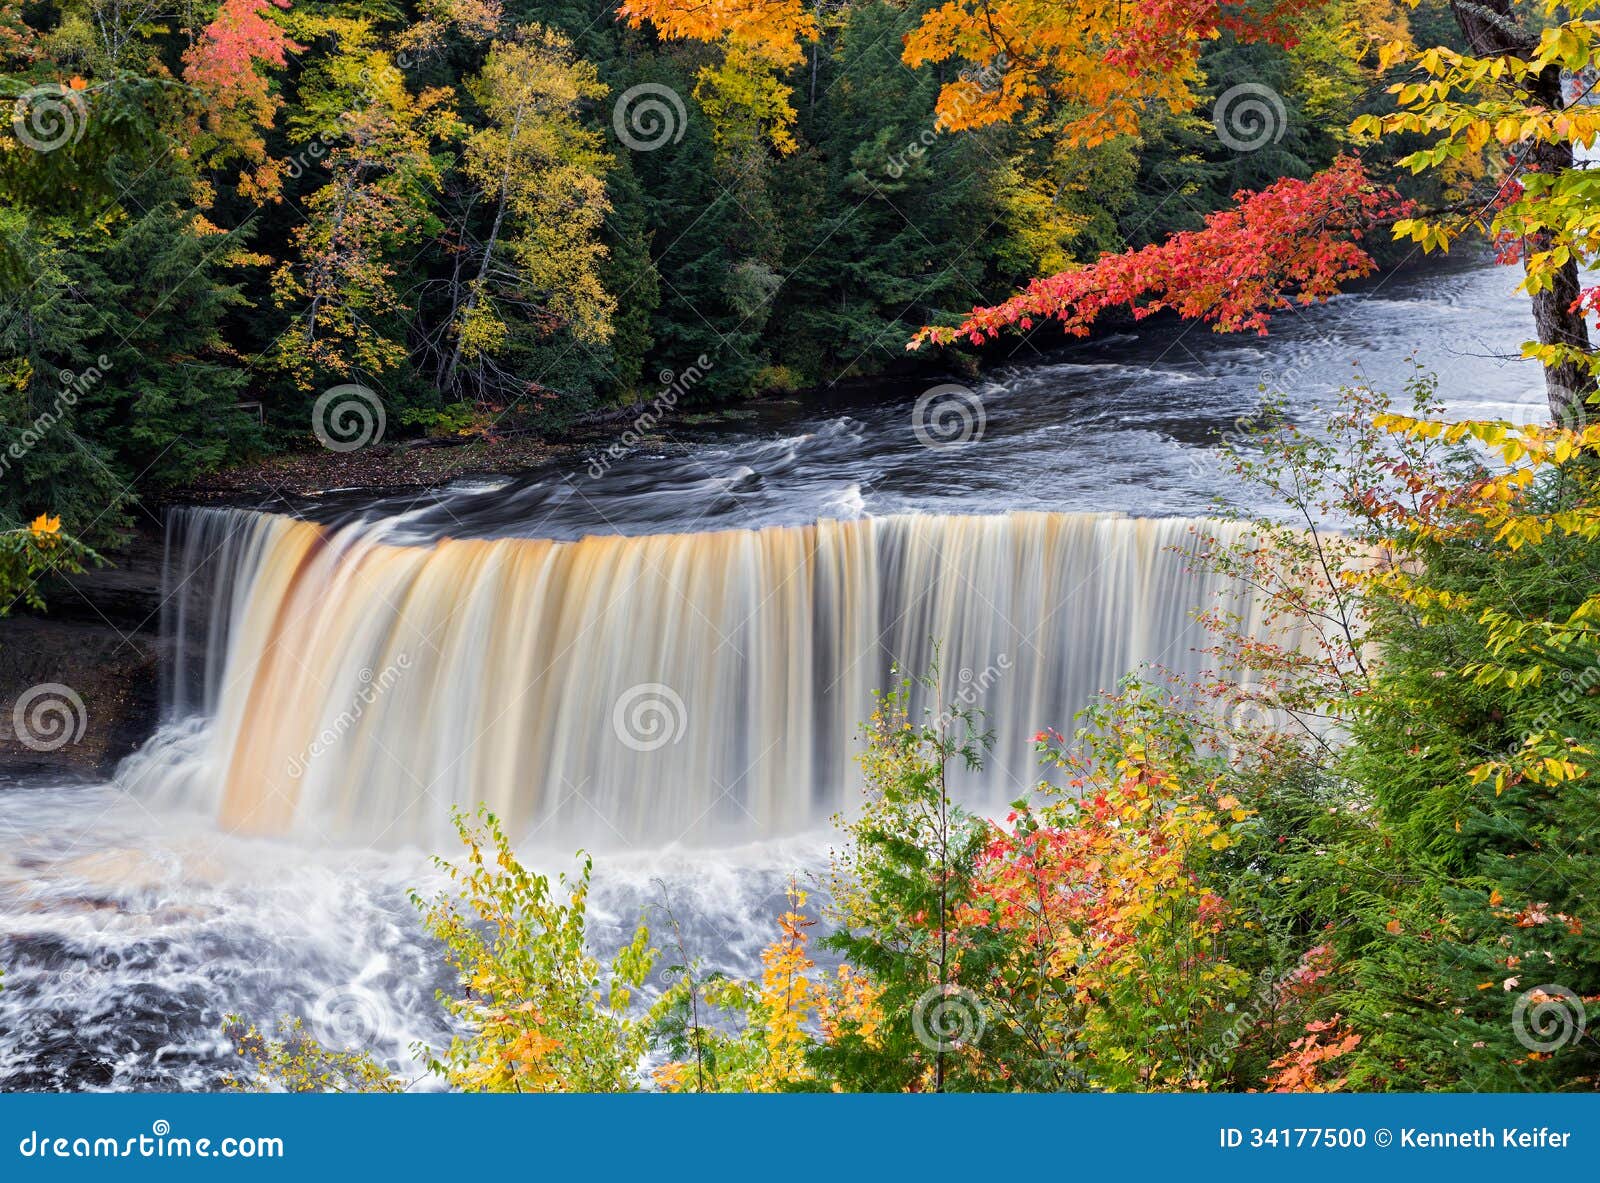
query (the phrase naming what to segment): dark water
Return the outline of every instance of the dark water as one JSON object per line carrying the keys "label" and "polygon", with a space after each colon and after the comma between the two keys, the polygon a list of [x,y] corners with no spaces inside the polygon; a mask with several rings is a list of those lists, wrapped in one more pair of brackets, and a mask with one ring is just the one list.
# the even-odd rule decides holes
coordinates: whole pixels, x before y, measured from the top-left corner
{"label": "dark water", "polygon": [[[1390,276],[1323,305],[1280,313],[1269,337],[1215,334],[1204,326],[1163,318],[1115,336],[1041,354],[1021,344],[1016,362],[966,384],[976,403],[935,398],[919,418],[916,401],[925,388],[873,383],[755,407],[719,429],[687,410],[666,409],[644,443],[634,445],[623,433],[573,460],[507,480],[465,482],[444,490],[384,499],[329,497],[315,511],[330,517],[390,518],[396,541],[505,536],[570,538],[590,533],[684,532],[908,512],[988,513],[1017,509],[1120,512],[1142,516],[1204,514],[1228,488],[1216,459],[1216,444],[1276,394],[1287,398],[1294,421],[1312,428],[1326,419],[1342,385],[1363,381],[1399,397],[1408,378],[1431,371],[1451,416],[1531,420],[1546,415],[1541,371],[1517,353],[1533,327],[1513,269],[1459,259],[1444,267]],[[924,437],[942,443],[927,420],[941,406],[966,413],[975,431],[981,406],[982,432],[959,446],[930,448]]]}
{"label": "dark water", "polygon": [[[602,444],[577,461],[506,480],[465,482],[444,491],[380,500],[331,494],[310,508],[323,517],[383,519],[393,540],[695,531],[913,511],[982,513],[1016,509],[1118,511],[1138,515],[1202,514],[1226,488],[1215,460],[1215,443],[1274,390],[1287,393],[1295,419],[1315,426],[1333,405],[1339,384],[1358,379],[1395,391],[1419,366],[1437,373],[1450,414],[1535,419],[1544,410],[1540,371],[1515,356],[1531,325],[1511,271],[1459,262],[1443,269],[1394,277],[1320,307],[1280,315],[1270,338],[1223,336],[1169,321],[1040,357],[1019,345],[1014,364],[970,385],[971,438],[959,447],[930,448],[916,409],[920,391],[862,388],[760,406],[748,417],[713,425],[669,408],[645,443]],[[0,1088],[209,1088],[229,1065],[221,1017],[232,1010],[260,1022],[297,1013],[328,1041],[371,1048],[403,1066],[415,1041],[439,1043],[447,1033],[432,994],[442,981],[436,952],[420,939],[405,892],[435,882],[424,851],[343,850],[222,834],[209,817],[154,813],[117,785],[69,785],[46,778],[0,791]],[[600,864],[595,904],[598,942],[612,945],[651,901],[670,901],[699,956],[730,970],[752,965],[789,876],[821,865],[828,835],[801,836],[718,853],[658,850]],[[544,867],[570,866],[570,849],[530,853]],[[177,746],[199,740],[179,727],[162,741]]]}

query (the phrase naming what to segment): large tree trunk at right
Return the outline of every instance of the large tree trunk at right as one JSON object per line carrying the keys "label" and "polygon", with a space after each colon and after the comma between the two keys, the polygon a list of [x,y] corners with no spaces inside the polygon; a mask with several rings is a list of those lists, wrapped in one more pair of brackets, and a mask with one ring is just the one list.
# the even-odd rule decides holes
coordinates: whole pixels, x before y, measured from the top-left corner
{"label": "large tree trunk at right", "polygon": [[[1527,60],[1536,48],[1539,39],[1517,20],[1510,0],[1451,0],[1450,8],[1473,54],[1482,57],[1508,56]],[[1587,323],[1575,306],[1580,294],[1579,268],[1575,258],[1560,268],[1548,288],[1531,296],[1538,343],[1574,347],[1586,353],[1592,350]],[[1546,395],[1555,422],[1576,427],[1583,422],[1586,397],[1595,390],[1595,378],[1579,363],[1565,361],[1545,367]],[[1571,144],[1533,144],[1524,160],[1528,168],[1552,176],[1572,169],[1574,163]],[[1526,83],[1525,90],[1530,104],[1556,110],[1564,105],[1559,66],[1550,66]],[[1524,258],[1551,248],[1553,244],[1548,234],[1531,235],[1524,247]]]}
{"label": "large tree trunk at right", "polygon": [[[1571,259],[1556,272],[1548,289],[1533,294],[1531,304],[1539,343],[1575,346],[1588,353],[1592,349],[1584,314],[1574,309],[1581,291],[1577,259]],[[1582,365],[1572,360],[1545,366],[1546,392],[1552,415],[1558,424],[1572,428],[1583,426],[1587,412],[1585,400],[1595,389],[1595,377]],[[1538,145],[1532,153],[1533,164],[1541,172],[1553,172],[1573,168],[1572,148],[1569,144]],[[1552,244],[1547,234],[1531,236],[1526,249],[1530,253],[1549,249]]]}

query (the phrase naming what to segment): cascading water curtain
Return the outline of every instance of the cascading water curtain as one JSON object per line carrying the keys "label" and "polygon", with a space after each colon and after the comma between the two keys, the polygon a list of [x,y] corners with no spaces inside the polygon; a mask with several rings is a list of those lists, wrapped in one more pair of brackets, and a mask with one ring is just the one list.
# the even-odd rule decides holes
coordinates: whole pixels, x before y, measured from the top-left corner
{"label": "cascading water curtain", "polygon": [[142,790],[213,812],[227,828],[434,847],[447,844],[450,806],[488,802],[520,837],[603,847],[745,839],[812,829],[855,799],[858,728],[895,667],[922,672],[939,644],[942,700],[984,710],[997,742],[982,773],[959,777],[958,791],[978,805],[1002,803],[1038,780],[1030,736],[1043,727],[1070,728],[1075,712],[1145,663],[1197,674],[1206,635],[1192,615],[1218,602],[1251,618],[1249,589],[1190,567],[1202,535],[1236,536],[1243,527],[1214,521],[1039,513],[975,516],[912,515],[769,529],[557,542],[517,539],[392,546],[361,526],[337,531],[275,515],[192,509],[175,520],[169,546],[174,710],[209,716],[201,752],[179,778],[142,766]]}

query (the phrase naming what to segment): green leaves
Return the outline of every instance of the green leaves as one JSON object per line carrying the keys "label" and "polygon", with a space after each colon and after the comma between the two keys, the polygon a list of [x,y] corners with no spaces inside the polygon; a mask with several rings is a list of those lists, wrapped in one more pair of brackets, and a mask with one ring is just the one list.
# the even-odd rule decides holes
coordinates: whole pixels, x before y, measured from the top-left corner
{"label": "green leaves", "polygon": [[475,822],[458,812],[455,820],[468,854],[461,862],[438,861],[455,889],[426,900],[415,897],[428,931],[444,945],[446,960],[458,974],[459,993],[441,992],[441,1001],[468,1029],[430,1064],[453,1087],[468,1091],[515,1092],[619,1092],[638,1088],[637,1069],[650,1040],[646,1022],[632,1012],[632,991],[645,981],[657,956],[643,925],[616,956],[609,979],[587,944],[587,906],[592,860],[582,855],[578,877],[552,880],[520,863],[496,815],[480,806]]}

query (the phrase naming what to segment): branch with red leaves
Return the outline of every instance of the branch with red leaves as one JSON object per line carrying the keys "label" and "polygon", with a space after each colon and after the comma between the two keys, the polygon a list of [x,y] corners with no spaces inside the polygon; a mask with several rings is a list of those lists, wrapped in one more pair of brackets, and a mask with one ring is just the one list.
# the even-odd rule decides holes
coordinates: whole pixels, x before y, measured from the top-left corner
{"label": "branch with red leaves", "polygon": [[1209,214],[1202,229],[1176,234],[1164,242],[1122,254],[1106,255],[1090,265],[1032,281],[1024,291],[995,307],[975,308],[959,327],[923,327],[907,346],[911,351],[930,341],[945,345],[962,338],[979,345],[1011,327],[1032,328],[1036,320],[1056,318],[1070,336],[1086,336],[1102,313],[1125,305],[1137,320],[1164,309],[1212,323],[1219,332],[1253,329],[1264,335],[1273,311],[1326,300],[1349,281],[1371,274],[1377,265],[1359,242],[1371,226],[1408,214],[1411,205],[1392,190],[1370,180],[1356,157],[1342,155],[1327,169],[1306,180],[1284,178],[1258,192],[1239,191],[1232,208]]}

